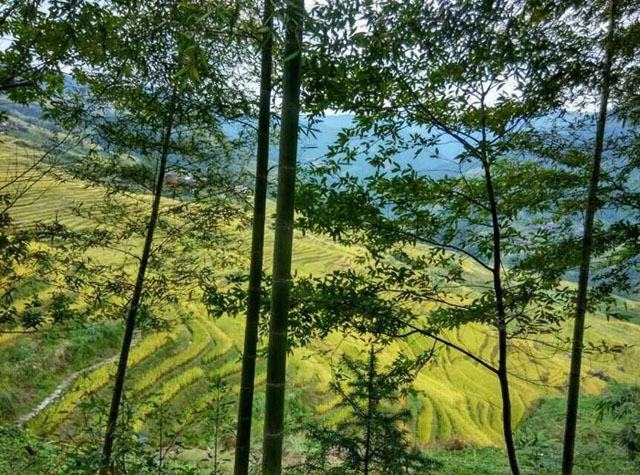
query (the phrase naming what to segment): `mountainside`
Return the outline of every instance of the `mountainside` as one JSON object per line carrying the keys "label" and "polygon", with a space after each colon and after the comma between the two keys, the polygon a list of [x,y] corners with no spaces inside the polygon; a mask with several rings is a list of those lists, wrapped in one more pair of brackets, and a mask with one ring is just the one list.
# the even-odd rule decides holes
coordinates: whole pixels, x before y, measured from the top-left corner
{"label": "mountainside", "polygon": [[[48,340],[42,335],[5,334],[0,336],[0,379],[9,383],[0,391],[0,418],[13,421],[24,420],[28,429],[41,435],[70,431],[81,419],[81,402],[91,394],[106,395],[116,365],[109,360],[117,351],[119,328],[104,332],[101,352],[69,353],[74,344],[70,339]],[[238,388],[240,364],[238,357],[243,341],[243,317],[228,316],[213,321],[201,305],[189,304],[195,318],[183,323],[177,320],[172,328],[163,333],[141,333],[131,354],[128,386],[132,394],[142,396],[154,393],[168,411],[175,411],[187,417],[208,400],[208,380],[215,375],[228,380],[235,394]],[[500,395],[496,378],[481,367],[449,348],[440,348],[433,360],[419,374],[414,384],[416,391],[404,401],[413,414],[410,430],[416,444],[423,446],[446,444],[449,440],[458,439],[475,446],[501,446]],[[329,423],[338,422],[346,414],[328,390],[333,377],[330,363],[341,352],[356,354],[363,344],[336,334],[294,351],[289,360],[288,397],[309,413],[315,413]],[[587,341],[632,346],[616,357],[586,357],[583,388],[590,395],[602,391],[610,380],[633,383],[640,377],[640,350],[639,302],[621,300],[635,316],[632,322],[609,321],[601,314],[589,315]],[[530,343],[513,349],[511,361],[514,418],[517,425],[541,398],[562,395],[569,366],[569,355],[539,343]],[[62,182],[47,177],[27,192],[10,214],[18,225],[57,219],[77,229],[90,224],[72,215],[73,204],[95,202],[104,198],[104,191],[73,180]],[[301,275],[312,273],[317,275],[355,265],[355,258],[363,252],[356,247],[346,248],[321,237],[296,234],[294,245],[294,270]],[[25,146],[24,138],[0,134],[0,180],[24,170],[38,151]],[[446,335],[454,342],[493,362],[497,354],[496,340],[486,327],[469,325]],[[425,337],[413,336],[404,341],[395,343],[380,357],[383,364],[400,351],[413,356],[432,347],[432,342]],[[265,373],[265,361],[258,361],[255,421],[255,433],[260,435],[262,426]],[[138,413],[135,427],[143,433],[159,422],[154,407],[147,407]],[[71,381],[38,414],[30,412],[69,377]],[[273,230],[269,229],[265,245],[265,269],[270,270]],[[197,436],[201,422],[194,419],[188,430],[197,453]],[[481,269],[467,262],[467,270],[479,280],[486,277]],[[345,119],[335,118],[331,130],[337,131]],[[290,450],[297,451],[297,437],[289,437]],[[319,152],[332,140],[328,137],[315,150]],[[101,258],[116,259],[106,248]],[[45,356],[36,354],[41,348],[47,348]]]}
{"label": "mountainside", "polygon": [[[353,125],[352,115],[328,115],[308,129],[304,118],[301,125],[302,132],[299,149],[299,159],[302,164],[310,164],[318,163],[324,158],[341,131]],[[41,141],[56,130],[55,126],[50,122],[42,118],[42,109],[36,105],[23,106],[6,102],[0,105],[0,112],[6,113],[7,119],[4,124],[0,123],[0,132],[6,133],[14,137],[24,138],[30,142],[37,140]],[[436,163],[429,163],[429,169],[424,169],[417,165],[417,170],[429,173],[459,173],[452,166],[451,162],[447,160],[442,160]],[[357,176],[362,177],[372,173],[373,169],[363,158],[357,160],[347,168],[349,172]],[[444,141],[438,147],[442,156],[452,155],[461,151],[461,147],[456,143]],[[399,152],[395,160],[405,165],[414,159],[414,150],[408,150]],[[237,134],[240,129],[241,125],[237,124],[231,124],[226,126],[227,133],[232,136]],[[277,162],[277,148],[273,147],[270,154],[272,163]],[[405,137],[419,131],[414,129],[407,129],[401,132],[401,136]]]}

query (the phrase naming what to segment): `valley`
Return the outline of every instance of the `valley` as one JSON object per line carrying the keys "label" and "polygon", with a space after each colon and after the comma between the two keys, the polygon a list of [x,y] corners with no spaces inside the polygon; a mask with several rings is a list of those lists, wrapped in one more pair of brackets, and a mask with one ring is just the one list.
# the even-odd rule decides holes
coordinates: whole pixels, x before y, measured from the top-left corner
{"label": "valley", "polygon": [[[84,405],[92,396],[107,398],[113,377],[121,330],[118,315],[110,322],[95,322],[84,328],[73,328],[73,334],[48,335],[48,326],[31,334],[3,333],[0,337],[0,375],[3,380],[0,409],[2,420],[23,424],[29,433],[46,437],[70,437],[82,424]],[[140,331],[130,355],[126,389],[128,400],[142,402],[131,423],[139,435],[156,432],[164,414],[174,414],[185,423],[184,438],[194,444],[181,456],[199,458],[198,435],[203,429],[197,416],[210,398],[209,383],[216,375],[227,381],[234,401],[238,390],[244,327],[243,315],[229,315],[213,320],[202,305],[195,300],[175,309],[176,315],[187,310],[191,317],[185,321],[168,317],[169,328],[164,332]],[[417,446],[433,451],[459,440],[466,447],[501,447],[500,391],[494,376],[451,348],[442,347],[420,373],[413,384],[414,392],[402,402],[411,410],[410,438]],[[336,334],[293,351],[289,358],[287,396],[301,414],[288,414],[289,431],[294,430],[294,416],[315,416],[332,426],[346,416],[344,408],[336,407],[336,398],[329,390],[333,362],[340,353],[356,354],[363,349],[359,341]],[[611,345],[630,345],[620,355],[586,356],[583,384],[585,394],[596,395],[605,390],[609,381],[637,384],[640,373],[640,302],[619,298],[619,305],[635,316],[631,322],[608,320],[601,314],[589,315],[587,340],[596,343],[605,340]],[[511,365],[514,422],[518,427],[543,399],[562,396],[569,366],[569,354],[532,342],[514,349]],[[89,224],[70,212],[76,204],[97,202],[103,198],[103,191],[73,179],[57,179],[46,176],[26,192],[10,213],[17,227],[56,219],[78,230]],[[293,268],[298,275],[320,275],[354,265],[361,249],[341,246],[323,237],[295,234]],[[445,334],[448,339],[491,362],[497,357],[496,339],[488,327],[471,324]],[[19,174],[26,170],[36,152],[8,135],[0,137],[0,177]],[[433,346],[427,337],[413,336],[393,342],[380,357],[383,363],[401,352],[413,357]],[[257,435],[262,430],[265,371],[265,362],[261,357],[257,364],[255,426]],[[291,431],[285,443],[292,454],[301,451],[301,437]],[[269,270],[274,231],[269,226],[265,244],[265,268]],[[482,281],[484,271],[468,263],[469,271]],[[104,250],[109,260],[119,258]],[[237,238],[247,240],[245,231]],[[52,398],[44,408],[41,403]]]}

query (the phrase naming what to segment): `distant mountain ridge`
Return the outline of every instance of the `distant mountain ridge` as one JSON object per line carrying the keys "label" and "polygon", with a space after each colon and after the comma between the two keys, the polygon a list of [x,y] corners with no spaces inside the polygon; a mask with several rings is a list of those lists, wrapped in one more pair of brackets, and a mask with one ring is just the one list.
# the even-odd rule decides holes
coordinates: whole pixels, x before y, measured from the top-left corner
{"label": "distant mountain ridge", "polygon": [[[354,125],[354,116],[349,114],[331,114],[324,117],[311,128],[309,134],[301,133],[299,141],[299,161],[303,166],[322,163],[331,147],[339,137],[340,132]],[[403,150],[393,156],[393,161],[404,168],[409,165],[418,172],[434,176],[455,175],[461,173],[455,159],[463,150],[462,145],[453,139],[441,138],[438,147],[438,157],[434,157],[435,147],[423,149],[417,157],[414,150]],[[8,102],[0,104],[0,109],[7,117],[4,123],[0,123],[0,131],[12,135],[38,132],[35,128],[28,132],[24,129],[25,124],[51,132],[59,130],[56,126],[42,117],[43,109],[35,104],[24,106]],[[343,169],[343,173],[348,173],[361,178],[365,177],[375,172],[375,168],[370,164],[367,156],[357,156],[353,163]],[[407,138],[412,134],[419,133],[428,136],[426,129],[418,127],[409,127],[399,133],[401,138]],[[625,127],[623,123],[610,121],[608,127],[611,133],[617,133]],[[230,136],[236,135],[241,126],[232,124],[224,126]],[[270,153],[270,161],[277,164],[278,154],[277,146],[273,146]],[[479,168],[478,163],[464,164],[464,172],[470,172]],[[550,117],[536,120],[541,128],[549,127]],[[306,131],[307,123],[303,117],[301,129]],[[593,131],[588,127],[583,134],[589,135]],[[65,87],[70,88],[74,85],[70,83]],[[253,157],[248,157],[248,161],[253,161]],[[592,127],[595,132],[595,120]],[[391,170],[391,163],[387,169]]]}

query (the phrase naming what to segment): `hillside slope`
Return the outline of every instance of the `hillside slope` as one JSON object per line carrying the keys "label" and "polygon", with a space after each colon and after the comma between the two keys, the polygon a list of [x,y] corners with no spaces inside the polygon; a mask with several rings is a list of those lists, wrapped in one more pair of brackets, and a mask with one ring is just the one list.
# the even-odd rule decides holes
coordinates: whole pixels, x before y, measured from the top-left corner
{"label": "hillside slope", "polygon": [[[179,323],[166,333],[142,335],[131,356],[128,387],[136,394],[154,393],[169,409],[184,413],[207,400],[207,376],[218,375],[227,378],[236,392],[240,367],[238,358],[243,336],[243,318],[224,317],[215,321],[209,319],[203,307],[194,303],[191,308],[195,316],[189,323]],[[477,446],[501,445],[500,392],[495,377],[453,350],[441,348],[432,362],[421,371],[415,382],[416,396],[407,403],[415,414],[412,430],[417,444],[424,445],[444,442],[455,437]],[[332,336],[295,351],[289,361],[289,394],[294,395],[330,423],[345,415],[334,408],[334,399],[327,389],[332,376],[330,361],[341,351],[358,352],[359,342],[343,339],[341,335]],[[514,351],[511,362],[515,422],[519,423],[539,399],[562,394],[569,365],[569,356],[532,343]],[[601,315],[589,315],[587,341],[636,345],[614,359],[610,357],[601,359],[586,358],[583,387],[586,393],[596,393],[604,389],[607,379],[636,383],[640,380],[640,326],[633,322],[608,321]],[[18,225],[26,225],[37,220],[58,219],[74,227],[87,225],[71,214],[70,208],[77,202],[93,202],[102,199],[102,190],[88,187],[77,181],[58,182],[52,179],[45,179],[28,191],[11,213]],[[29,422],[29,426],[34,432],[47,433],[57,427],[73,428],[75,410],[85,395],[107,391],[115,366],[107,364],[85,374],[71,385],[62,396]],[[296,234],[294,245],[294,268],[297,273],[318,275],[352,265],[361,251],[356,248],[345,248],[321,237]],[[25,168],[37,152],[8,136],[0,136],[0,181]],[[469,325],[448,335],[451,340],[490,360],[497,356],[496,340],[487,329],[477,325]],[[407,341],[395,343],[381,358],[389,360],[399,351],[416,354],[431,347],[431,342],[424,337],[411,337]],[[9,416],[15,420],[39,404],[44,395],[37,393],[26,394]],[[5,350],[35,336],[20,336],[0,334],[0,359]],[[265,269],[269,269],[274,233],[270,229],[265,244]],[[141,414],[137,428],[143,431],[154,423],[150,410]],[[262,392],[256,395],[256,434],[261,426]],[[262,386],[265,378],[264,360],[258,363],[257,385]],[[634,315],[640,314],[640,303],[626,301]],[[61,382],[70,372],[61,367],[55,377]],[[192,431],[197,434],[197,423]],[[86,366],[96,363],[88,360]]]}

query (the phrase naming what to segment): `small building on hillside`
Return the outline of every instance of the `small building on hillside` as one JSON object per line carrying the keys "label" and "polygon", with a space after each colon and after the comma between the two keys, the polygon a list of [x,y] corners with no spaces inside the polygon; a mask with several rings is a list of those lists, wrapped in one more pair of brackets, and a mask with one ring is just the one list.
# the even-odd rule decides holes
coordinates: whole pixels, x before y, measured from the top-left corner
{"label": "small building on hillside", "polygon": [[167,172],[165,175],[165,183],[169,185],[192,185],[195,183],[195,179],[192,176],[184,174],[180,174],[175,172]]}

